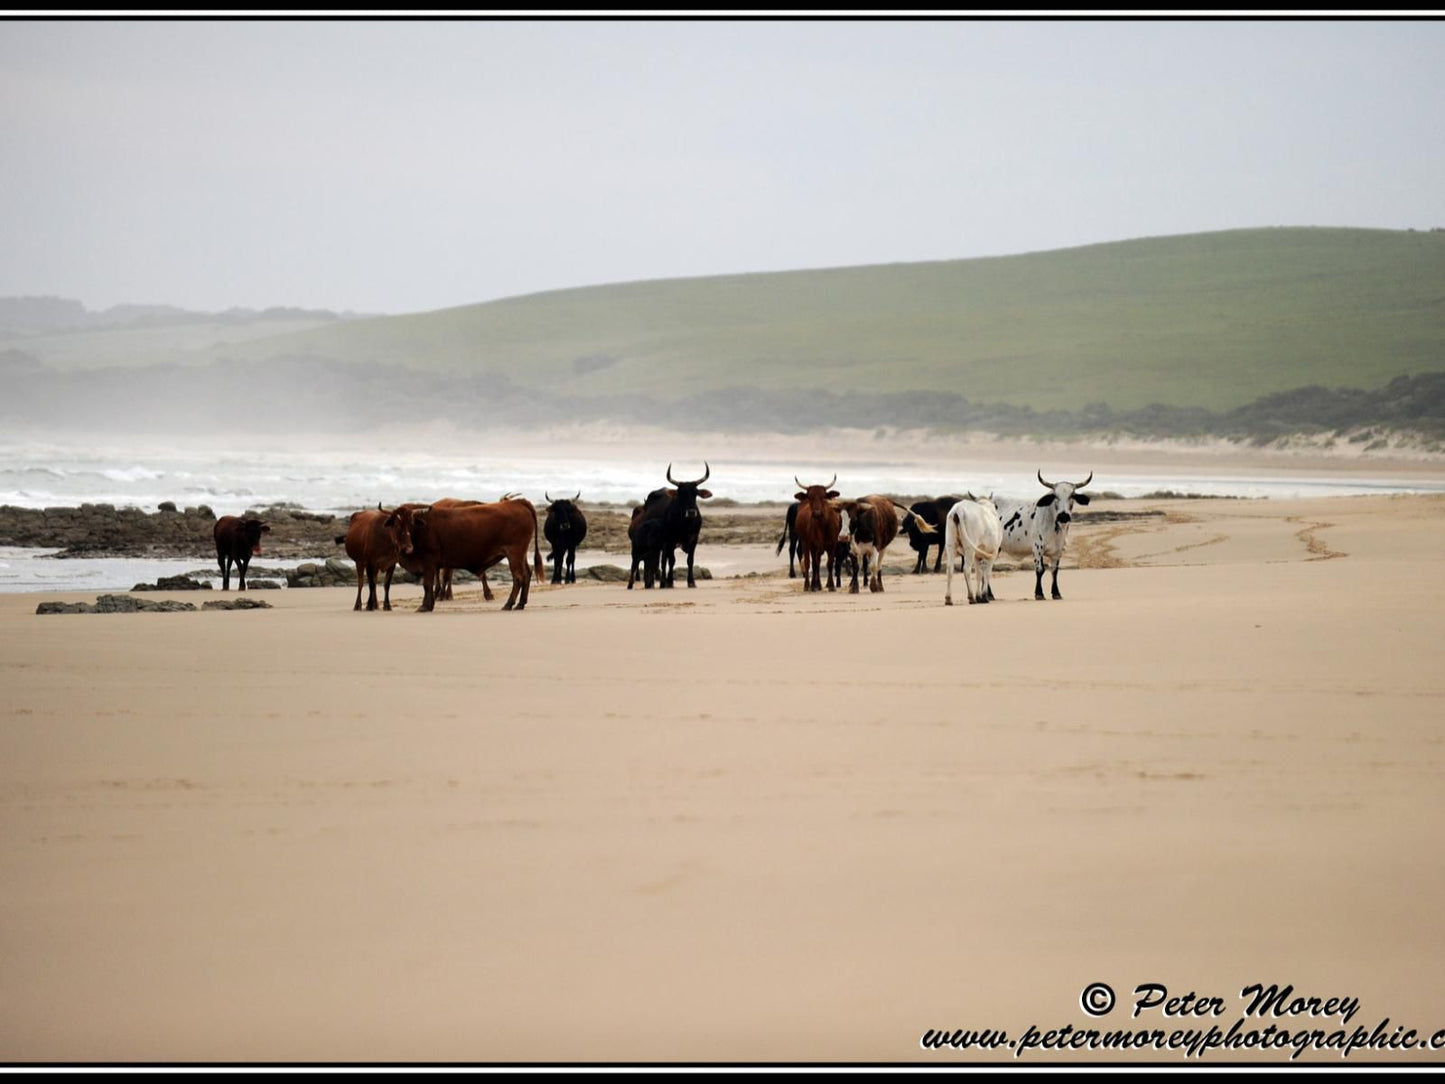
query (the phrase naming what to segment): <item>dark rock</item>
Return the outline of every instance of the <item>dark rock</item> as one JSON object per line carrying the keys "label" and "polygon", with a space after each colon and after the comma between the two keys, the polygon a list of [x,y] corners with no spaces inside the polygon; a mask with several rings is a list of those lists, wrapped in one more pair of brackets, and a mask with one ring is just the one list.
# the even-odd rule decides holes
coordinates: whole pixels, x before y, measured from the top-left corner
{"label": "dark rock", "polygon": [[172,600],[161,601],[135,598],[129,595],[108,594],[99,596],[96,601],[94,613],[168,612],[196,611],[194,604]]}
{"label": "dark rock", "polygon": [[83,603],[71,603],[53,601],[49,602],[43,602],[37,605],[36,614],[77,613],[92,613],[97,612],[94,605]]}
{"label": "dark rock", "polygon": [[185,590],[212,589],[212,585],[208,582],[198,582],[184,575],[161,577],[153,584],[137,584],[130,590],[134,591]]}
{"label": "dark rock", "polygon": [[158,510],[162,512],[177,513],[177,508],[173,501],[163,501],[158,506]]}
{"label": "dark rock", "polygon": [[[275,581],[263,579],[253,580],[248,577],[247,582],[247,590],[268,589],[280,589],[281,584]],[[211,586],[208,584],[202,586]]]}
{"label": "dark rock", "polygon": [[585,571],[585,575],[595,580],[606,582],[625,582],[629,574],[627,569],[611,564],[599,564],[588,567]]}
{"label": "dark rock", "polygon": [[205,602],[201,605],[203,610],[244,610],[266,608],[272,608],[271,604],[262,600],[239,597],[234,599],[226,600],[219,599]]}

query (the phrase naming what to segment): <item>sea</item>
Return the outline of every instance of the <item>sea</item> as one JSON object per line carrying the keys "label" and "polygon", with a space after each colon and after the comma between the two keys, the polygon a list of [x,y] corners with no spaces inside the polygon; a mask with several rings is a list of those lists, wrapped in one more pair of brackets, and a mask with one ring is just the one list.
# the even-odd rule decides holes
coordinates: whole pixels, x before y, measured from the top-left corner
{"label": "sea", "polygon": [[[630,449],[626,440],[590,441],[558,452],[535,443],[513,455],[473,449],[429,450],[393,443],[383,447],[275,446],[277,441],[222,447],[95,443],[0,438],[0,504],[31,508],[101,503],[153,511],[165,500],[181,508],[204,505],[220,516],[282,503],[345,516],[356,509],[453,496],[492,500],[512,491],[536,501],[580,493],[582,503],[630,505],[665,483],[666,461],[650,447]],[[798,479],[807,484],[826,481],[836,471],[845,495],[881,492],[927,496],[967,490],[1001,496],[1026,496],[1038,490],[1034,464],[973,459],[965,466],[934,455],[891,454],[884,440],[841,462],[789,448],[784,457],[744,435],[708,441],[708,488],[716,498],[742,503],[791,501]],[[1250,470],[1195,467],[1095,469],[1091,490],[1130,498],[1163,491],[1199,497],[1290,498],[1370,494],[1445,493],[1445,471],[1361,472],[1343,465],[1339,470]],[[209,564],[208,560],[56,559],[50,550],[0,546],[0,592],[23,592],[121,589]],[[703,462],[671,463],[675,478],[700,478]],[[1078,479],[1055,468],[1045,472],[1081,481],[1089,455],[1081,451]]]}

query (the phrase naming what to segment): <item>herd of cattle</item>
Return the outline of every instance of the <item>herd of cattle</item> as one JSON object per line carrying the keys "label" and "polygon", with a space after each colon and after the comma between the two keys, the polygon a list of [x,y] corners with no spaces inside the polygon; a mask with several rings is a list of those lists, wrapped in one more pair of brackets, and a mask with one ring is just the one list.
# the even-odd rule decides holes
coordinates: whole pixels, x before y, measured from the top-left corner
{"label": "herd of cattle", "polygon": [[[1092,471],[1083,482],[1051,482],[1037,475],[1046,492],[1034,501],[1009,501],[964,494],[903,505],[879,494],[843,501],[832,485],[806,485],[794,477],[798,487],[775,552],[788,545],[790,578],[801,568],[805,591],[822,591],[825,561],[827,590],[841,588],[844,569],[851,571],[850,593],[859,592],[859,572],[871,592],[883,591],[882,556],[901,532],[917,555],[914,573],[925,572],[930,549],[938,547],[933,572],[948,560],[945,603],[952,606],[952,584],[956,560],[961,558],[969,603],[992,601],[991,570],[1000,554],[1033,559],[1036,599],[1043,599],[1043,575],[1051,569],[1051,597],[1059,600],[1058,576],[1074,505],[1088,505]],[[450,599],[452,571],[462,569],[480,577],[486,601],[493,598],[485,571],[506,559],[511,576],[511,594],[502,609],[524,609],[533,572],[540,581],[546,575],[538,535],[549,541],[553,584],[575,583],[575,552],[586,536],[587,520],[578,505],[580,492],[572,498],[549,498],[540,531],[537,509],[530,501],[511,492],[494,502],[449,499],[353,512],[346,534],[335,537],[357,566],[356,610],[361,610],[363,582],[369,587],[366,610],[391,609],[389,591],[397,565],[419,577],[424,590],[421,612],[432,612],[437,601]],[[645,588],[674,586],[677,550],[686,554],[687,587],[695,587],[694,559],[703,520],[697,501],[710,499],[708,465],[697,481],[674,480],[669,463],[666,486],[652,491],[632,512],[628,532],[632,550],[627,589],[641,577]],[[260,520],[225,515],[216,521],[214,536],[225,591],[234,563],[242,592],[251,556],[261,553],[261,537],[270,527]],[[383,601],[378,608],[377,579],[384,574]],[[841,532],[845,513],[850,533]]]}

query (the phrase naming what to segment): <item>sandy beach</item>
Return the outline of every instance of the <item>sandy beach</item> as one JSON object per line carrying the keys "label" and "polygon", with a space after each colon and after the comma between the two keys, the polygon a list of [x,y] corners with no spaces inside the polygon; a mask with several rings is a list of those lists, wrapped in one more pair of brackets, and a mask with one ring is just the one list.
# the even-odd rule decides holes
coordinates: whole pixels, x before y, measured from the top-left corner
{"label": "sandy beach", "polygon": [[[394,613],[352,613],[349,589],[259,591],[270,611],[35,616],[37,602],[91,595],[0,595],[0,1062],[703,1062],[1289,1064],[1291,1049],[1021,1050],[1028,1032],[1266,1028],[1430,1037],[1445,1026],[1440,940],[1445,696],[1445,498],[1400,496],[1296,500],[1096,501],[1091,509],[1159,513],[1075,528],[1057,602],[1034,602],[1031,570],[995,574],[996,605],[943,607],[943,576],[889,575],[883,595],[806,594],[768,546],[699,547],[715,577],[693,590],[641,591],[603,583],[534,587],[525,613],[505,613],[469,588],[427,616],[415,588],[394,589]],[[1317,999],[1318,1015],[1247,1012],[1254,983]],[[1007,1031],[1011,1049],[924,1049],[926,1031]],[[1197,1017],[1131,1008],[1145,983],[1220,1011]],[[1352,1052],[1347,1064],[1442,1062],[1445,1049]],[[1097,982],[1118,995],[1113,1011],[1090,1017],[1080,995]],[[1318,1050],[1298,1061],[1340,1065],[1339,1050]]]}

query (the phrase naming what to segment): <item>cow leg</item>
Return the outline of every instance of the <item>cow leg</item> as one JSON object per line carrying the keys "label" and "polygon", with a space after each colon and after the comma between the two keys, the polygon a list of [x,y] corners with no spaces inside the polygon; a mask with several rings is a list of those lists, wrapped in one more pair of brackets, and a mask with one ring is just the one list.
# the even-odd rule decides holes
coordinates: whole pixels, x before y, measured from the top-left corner
{"label": "cow leg", "polygon": [[555,585],[564,583],[564,574],[563,570],[565,557],[561,545],[554,545],[551,556],[553,565],[553,573],[551,579],[551,583]]}
{"label": "cow leg", "polygon": [[694,576],[694,562],[695,550],[687,550],[687,586],[690,588],[695,588],[696,584]]}
{"label": "cow leg", "polygon": [[355,603],[353,608],[354,612],[361,610],[361,599],[365,573],[362,565],[358,562],[356,566],[357,584],[357,591]]}
{"label": "cow leg", "polygon": [[393,579],[395,564],[387,568],[384,584],[384,610],[389,612],[392,608],[389,599],[389,590]]}
{"label": "cow leg", "polygon": [[870,586],[870,590],[881,594],[884,590],[882,579],[882,551],[878,550],[874,554],[873,562],[874,566],[874,581]]}
{"label": "cow leg", "polygon": [[377,571],[375,566],[368,564],[366,571],[368,586],[368,600],[366,608],[369,613],[378,610],[378,604],[376,586],[376,579]]}
{"label": "cow leg", "polygon": [[525,607],[527,599],[530,575],[526,560],[526,553],[524,549],[520,561],[514,553],[507,553],[508,566],[512,577],[512,587],[507,601],[502,608],[506,611],[515,609],[519,611]]}
{"label": "cow leg", "polygon": [[[849,591],[850,595],[859,593],[859,565],[858,556],[855,552],[853,559],[852,566],[852,573]],[[866,555],[864,555],[861,562],[866,574]]]}
{"label": "cow leg", "polygon": [[977,563],[977,557],[971,546],[964,553],[964,571],[963,576],[970,606],[978,601],[974,585]]}
{"label": "cow leg", "polygon": [[796,578],[795,563],[795,555],[797,552],[796,542],[790,541],[789,548],[789,579]]}
{"label": "cow leg", "polygon": [[1051,589],[1051,595],[1053,599],[1058,600],[1062,599],[1058,586],[1058,578],[1059,568],[1061,561],[1061,553],[1054,561],[1052,568]]}
{"label": "cow leg", "polygon": [[957,537],[960,526],[958,519],[950,513],[946,518],[944,526],[944,542],[940,550],[940,557],[946,554],[948,563],[946,584],[945,605],[953,606],[952,595],[952,583],[955,570],[954,554],[957,544]]}
{"label": "cow leg", "polygon": [[[952,593],[952,586],[955,569],[951,552],[948,561],[945,600],[945,605],[953,606]],[[950,522],[949,529],[951,535],[952,530],[952,524]],[[952,538],[949,539],[951,544]]]}
{"label": "cow leg", "polygon": [[575,584],[576,580],[575,566],[576,546],[569,547],[567,582]]}
{"label": "cow leg", "polygon": [[237,565],[239,574],[238,579],[238,590],[244,592],[246,589],[245,578],[250,558],[248,556],[237,561]]}
{"label": "cow leg", "polygon": [[437,590],[437,571],[433,569],[423,568],[421,578],[424,589],[424,597],[418,612],[432,612],[435,606]]}

